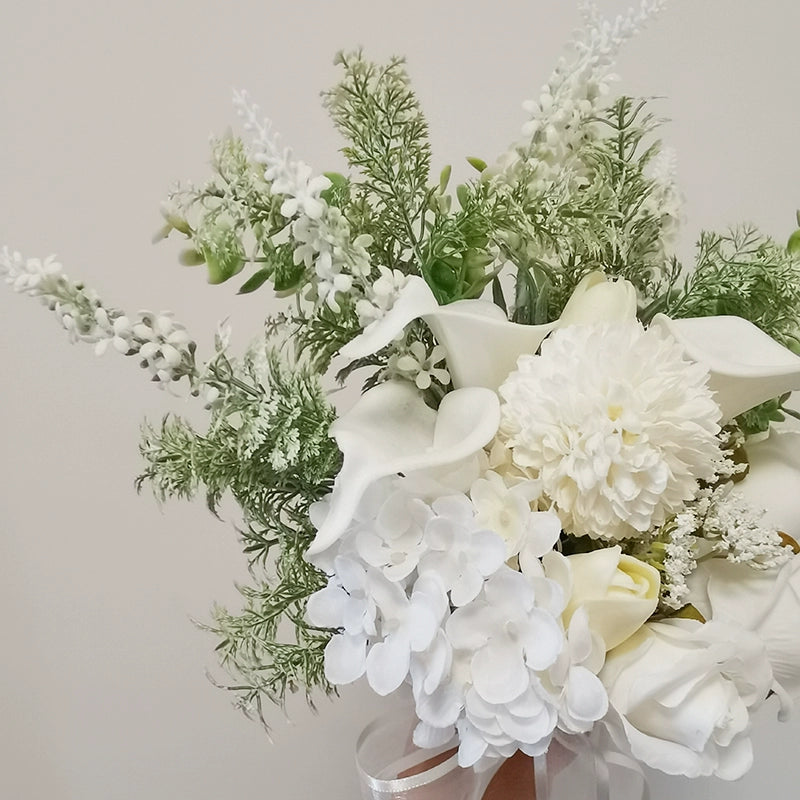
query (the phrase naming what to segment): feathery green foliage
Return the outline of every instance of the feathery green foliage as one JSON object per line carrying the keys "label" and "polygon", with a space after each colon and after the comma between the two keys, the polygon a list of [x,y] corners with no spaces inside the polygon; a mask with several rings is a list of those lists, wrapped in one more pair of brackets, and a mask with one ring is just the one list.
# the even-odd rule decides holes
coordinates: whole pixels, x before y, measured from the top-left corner
{"label": "feathery green foliage", "polygon": [[718,315],[733,315],[745,318],[791,349],[800,352],[800,259],[750,225],[736,228],[725,234],[701,232],[695,268],[686,278],[684,285],[669,296],[664,311],[671,317],[688,317]]}
{"label": "feathery green foliage", "polygon": [[311,628],[305,618],[306,598],[325,585],[325,576],[303,558],[315,532],[309,518],[309,508],[329,491],[342,457],[327,432],[335,414],[320,387],[317,374],[303,362],[293,363],[269,341],[251,350],[241,364],[229,359],[222,348],[208,367],[204,381],[213,398],[208,428],[202,435],[177,417],[164,420],[160,428],[145,427],[141,451],[147,465],[136,485],[150,484],[160,501],[170,497],[190,498],[203,489],[209,508],[215,513],[224,494],[229,491],[241,510],[244,524],[240,533],[255,585],[240,587],[245,607],[238,614],[216,607],[213,624],[206,626],[221,638],[218,649],[223,665],[233,674],[241,708],[261,716],[260,694],[282,703],[287,692],[304,686],[308,693],[315,687],[331,692],[323,671],[323,651],[331,633]]}
{"label": "feathery green foliage", "polygon": [[373,220],[379,240],[394,264],[406,248],[418,248],[426,204],[431,153],[427,137],[427,125],[409,81],[402,58],[393,58],[384,66],[367,61],[358,50],[353,53],[340,53],[336,60],[345,70],[344,78],[323,96],[325,105],[335,125],[348,141],[343,151],[350,165],[358,170],[364,179],[356,187],[356,194],[374,209]]}

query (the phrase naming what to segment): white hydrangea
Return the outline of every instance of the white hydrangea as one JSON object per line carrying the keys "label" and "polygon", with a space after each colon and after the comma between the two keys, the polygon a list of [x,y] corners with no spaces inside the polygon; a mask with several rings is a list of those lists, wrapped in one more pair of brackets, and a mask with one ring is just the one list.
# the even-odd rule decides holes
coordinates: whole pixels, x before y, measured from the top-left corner
{"label": "white hydrangea", "polygon": [[[376,692],[387,695],[405,681],[410,682],[419,720],[414,737],[418,746],[442,745],[459,730],[459,763],[480,766],[521,749],[531,755],[544,752],[557,726],[568,732],[587,731],[607,710],[607,695],[597,676],[604,655],[589,630],[586,616],[576,612],[567,631],[561,621],[566,601],[560,584],[546,577],[540,558],[553,547],[562,529],[556,515],[531,508],[539,492],[535,480],[506,486],[498,474],[484,469],[461,491],[451,487],[463,484],[463,465],[458,465],[450,476],[420,472],[376,482],[365,495],[346,534],[314,560],[330,574],[328,586],[310,598],[307,612],[315,625],[337,629],[326,649],[326,675],[332,683],[348,683],[363,675]],[[522,572],[505,564],[509,553],[520,553]],[[315,525],[323,524],[324,507],[311,509]]]}
{"label": "white hydrangea", "polygon": [[723,456],[718,438],[720,411],[707,385],[707,369],[685,359],[681,346],[658,330],[633,323],[571,326],[558,330],[543,343],[540,355],[520,357],[517,368],[499,389],[503,399],[501,431],[516,465],[537,475],[544,495],[558,513],[566,531],[595,538],[621,539],[637,535],[662,524],[696,495],[700,481],[712,481]]}

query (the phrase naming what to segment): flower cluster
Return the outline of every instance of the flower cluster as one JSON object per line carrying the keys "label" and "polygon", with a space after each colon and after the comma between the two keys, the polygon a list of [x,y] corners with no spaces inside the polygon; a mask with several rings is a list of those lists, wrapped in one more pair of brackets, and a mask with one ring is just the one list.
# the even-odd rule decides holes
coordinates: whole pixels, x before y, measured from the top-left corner
{"label": "flower cluster", "polygon": [[[488,350],[494,342],[516,354],[516,369],[499,381],[494,366],[502,354],[490,351],[492,369],[469,373],[485,389],[456,385],[435,414],[400,380],[372,389],[331,429],[345,458],[330,499],[314,520],[319,530],[309,555],[329,576],[328,586],[309,600],[310,621],[336,630],[326,649],[326,674],[333,683],[348,683],[364,674],[375,691],[385,695],[409,681],[420,721],[415,736],[420,746],[441,746],[458,731],[460,764],[480,766],[519,749],[532,756],[544,751],[556,729],[573,736],[603,723],[641,760],[669,772],[735,778],[750,766],[749,715],[776,683],[765,642],[732,622],[705,625],[695,620],[647,622],[657,609],[690,598],[687,581],[701,558],[720,557],[774,572],[790,559],[779,534],[729,488],[737,469],[729,456],[738,439],[720,428],[726,401],[717,373],[723,368],[728,392],[738,392],[732,360],[694,319],[677,331],[674,321],[644,326],[636,320],[631,285],[592,274],[579,285],[559,320],[541,332],[542,345],[530,352],[530,331],[498,320],[477,300],[432,312],[421,285],[408,279],[396,307],[413,306],[445,343],[449,364],[459,376],[461,362],[471,358],[473,343],[449,336],[450,329],[471,329]],[[686,682],[701,678],[718,684],[730,722],[719,723],[720,708],[706,708],[702,692],[681,707],[688,720],[709,713],[714,722],[696,748],[677,742],[672,756],[666,743],[676,735],[669,726],[641,722],[658,714],[677,661],[687,669]],[[353,349],[379,347],[416,315],[386,315],[354,341]],[[652,667],[652,691],[643,700],[635,686]],[[793,385],[800,377],[800,359],[779,379]],[[754,327],[743,332],[757,348],[762,336]],[[479,414],[480,424],[469,422],[466,403]],[[772,341],[770,360],[786,354]],[[737,658],[738,642],[747,647],[747,658]],[[458,441],[459,429],[472,435]]]}
{"label": "flower cluster", "polygon": [[[365,674],[375,692],[388,694],[410,679],[420,720],[415,737],[424,747],[447,742],[458,728],[460,741],[459,763],[466,766],[521,749],[531,755],[544,753],[557,724],[573,732],[587,731],[607,710],[606,693],[596,676],[602,663],[602,645],[591,633],[585,611],[563,622],[566,596],[559,584],[547,576],[540,558],[552,550],[562,528],[554,513],[530,510],[540,491],[535,481],[509,487],[495,472],[480,471],[477,460],[465,471],[435,477],[423,472],[381,481],[362,500],[350,525],[336,546],[318,558],[331,576],[328,586],[309,600],[311,622],[340,630],[326,648],[326,673],[335,683],[348,683]],[[509,559],[522,566],[523,572],[508,566]]]}
{"label": "flower cluster", "polygon": [[101,355],[110,347],[125,355],[138,357],[140,364],[160,387],[165,387],[185,376],[193,380],[196,376],[194,357],[195,345],[182,325],[174,321],[170,312],[155,314],[144,311],[132,320],[119,310],[106,308],[95,293],[71,281],[62,271],[61,265],[52,256],[42,261],[38,259],[26,259],[18,252],[11,252],[5,247],[0,254],[0,275],[18,291],[40,298],[54,313],[72,340],[94,344],[97,355]]}
{"label": "flower cluster", "polygon": [[347,295],[354,287],[354,281],[363,282],[370,274],[372,269],[368,250],[373,238],[367,233],[352,238],[348,221],[336,207],[329,206],[321,194],[332,186],[330,179],[323,175],[314,175],[311,167],[304,162],[294,159],[290,149],[280,149],[277,135],[272,132],[270,121],[262,122],[258,116],[258,107],[253,104],[245,93],[236,93],[235,103],[245,128],[252,136],[256,162],[264,164],[264,178],[269,183],[271,193],[283,198],[279,212],[288,220],[292,220],[291,233],[297,245],[294,251],[294,263],[313,270],[315,274],[314,288],[317,302],[327,304],[335,313],[340,311],[337,294]]}

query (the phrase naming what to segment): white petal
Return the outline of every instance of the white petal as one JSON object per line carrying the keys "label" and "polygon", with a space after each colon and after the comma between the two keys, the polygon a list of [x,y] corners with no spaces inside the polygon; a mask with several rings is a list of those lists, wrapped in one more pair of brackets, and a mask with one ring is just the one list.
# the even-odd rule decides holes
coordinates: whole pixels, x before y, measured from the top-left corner
{"label": "white petal", "polygon": [[750,464],[750,471],[746,479],[736,486],[737,491],[756,507],[767,509],[766,519],[783,531],[800,541],[800,493],[792,488],[800,485],[800,441],[796,425],[791,432],[779,433],[773,431],[767,439],[747,446],[747,453]]}
{"label": "white petal", "polygon": [[503,639],[492,639],[488,645],[476,653],[471,662],[474,689],[486,702],[496,704],[507,703],[518,697],[528,688],[530,681],[529,673],[523,661],[520,648]]}
{"label": "white petal", "polygon": [[438,728],[433,727],[421,721],[414,730],[413,735],[413,743],[418,747],[424,749],[428,749],[442,746],[446,744],[453,738],[455,731],[453,726]]}
{"label": "white petal", "polygon": [[317,554],[338,540],[352,519],[361,497],[371,483],[385,476],[454,463],[466,458],[482,448],[496,433],[500,419],[499,400],[493,392],[476,388],[455,391],[445,396],[437,412],[429,408],[412,385],[405,382],[388,381],[366,392],[348,413],[338,419],[330,429],[344,457],[342,469],[336,478],[328,515],[307,552],[311,555]]}
{"label": "white petal", "polygon": [[455,686],[450,684],[429,695],[423,694],[417,698],[416,709],[419,718],[431,726],[439,727],[452,726],[457,720],[462,710],[464,705],[462,692]]}
{"label": "white petal", "polygon": [[730,419],[764,401],[780,396],[788,391],[800,389],[800,358],[774,340],[767,334],[745,319],[733,316],[718,316],[674,320],[660,314],[654,318],[653,324],[660,326],[682,344],[689,358],[708,367],[711,373],[709,383],[725,419]]}
{"label": "white petal", "polygon": [[370,686],[378,695],[385,696],[397,689],[402,683],[408,674],[410,663],[410,652],[408,640],[400,634],[389,635],[384,641],[374,645],[367,656],[366,663],[367,678]]}
{"label": "white petal", "polygon": [[438,304],[430,288],[424,280],[417,276],[410,276],[393,305],[383,318],[372,323],[358,336],[341,348],[340,355],[352,360],[370,355],[380,350],[396,338],[410,322],[438,308]]}
{"label": "white petal", "polygon": [[500,308],[488,301],[476,300],[467,300],[440,307],[431,313],[426,313],[423,318],[432,330],[438,342],[444,346],[447,352],[447,367],[455,387],[480,386],[496,390],[515,368],[518,357],[524,353],[533,354],[547,335],[557,326],[555,322],[542,325],[523,325],[510,322]]}
{"label": "white petal", "polygon": [[460,767],[471,767],[483,756],[486,751],[488,745],[473,726],[467,723],[463,725],[459,725],[459,735],[460,741],[458,755],[458,762]]}
{"label": "white petal", "polygon": [[582,722],[589,722],[601,719],[606,713],[608,709],[608,698],[605,688],[599,678],[587,669],[580,666],[574,666],[570,670],[566,686],[566,703],[568,713],[575,719]]}
{"label": "white petal", "polygon": [[334,635],[325,648],[325,676],[331,683],[340,685],[351,683],[360,677],[365,672],[366,648],[366,638],[359,636]]}
{"label": "white petal", "polygon": [[316,626],[328,628],[337,628],[343,625],[344,610],[347,599],[346,593],[338,587],[329,585],[329,586],[311,595],[308,600],[307,607],[308,619]]}

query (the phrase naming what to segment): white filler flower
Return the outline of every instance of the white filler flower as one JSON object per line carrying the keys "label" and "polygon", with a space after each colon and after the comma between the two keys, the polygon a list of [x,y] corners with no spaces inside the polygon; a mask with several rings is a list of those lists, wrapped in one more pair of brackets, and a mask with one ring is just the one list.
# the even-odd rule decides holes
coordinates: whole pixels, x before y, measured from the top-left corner
{"label": "white filler flower", "polygon": [[595,538],[622,539],[662,524],[669,514],[679,511],[697,493],[699,480],[712,480],[721,457],[718,438],[720,410],[707,386],[708,372],[704,366],[686,360],[681,346],[658,330],[631,323],[568,326],[556,331],[543,343],[540,355],[521,356],[516,369],[499,389],[503,400],[501,432],[512,452],[513,463],[539,476],[543,492],[559,515],[566,531]]}

